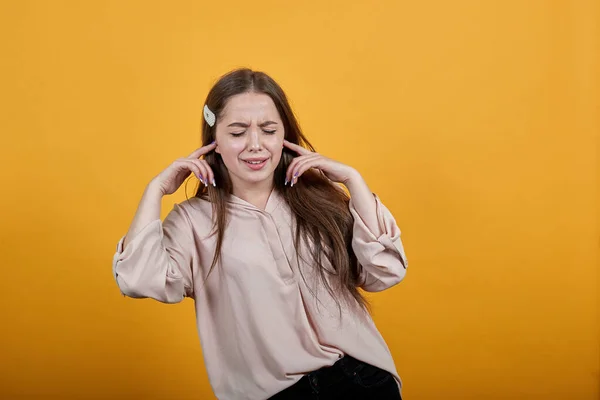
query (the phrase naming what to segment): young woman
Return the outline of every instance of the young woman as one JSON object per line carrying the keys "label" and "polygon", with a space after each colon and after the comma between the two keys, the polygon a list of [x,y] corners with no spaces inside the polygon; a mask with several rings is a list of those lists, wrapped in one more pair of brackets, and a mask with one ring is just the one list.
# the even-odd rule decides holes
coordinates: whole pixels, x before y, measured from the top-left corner
{"label": "young woman", "polygon": [[[113,263],[113,273],[122,294],[134,298],[151,298],[166,303],[177,303],[190,296],[195,302],[198,330],[211,386],[219,399],[400,399],[401,382],[389,349],[370,316],[368,305],[360,290],[375,292],[390,288],[404,279],[407,264],[399,229],[392,215],[355,169],[316,153],[301,131],[282,88],[266,74],[242,68],[224,75],[209,92],[205,105],[202,132],[203,147],[174,162],[149,182],[127,234],[119,242]],[[161,197],[174,193],[191,173],[202,182],[195,197],[174,206],[164,221],[160,220]]]}

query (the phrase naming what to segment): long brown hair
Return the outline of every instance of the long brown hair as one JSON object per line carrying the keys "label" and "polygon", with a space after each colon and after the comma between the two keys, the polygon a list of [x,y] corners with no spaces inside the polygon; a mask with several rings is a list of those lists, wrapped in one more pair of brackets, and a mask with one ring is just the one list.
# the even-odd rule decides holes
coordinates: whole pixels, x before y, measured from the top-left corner
{"label": "long brown hair", "polygon": [[[369,303],[357,287],[359,276],[359,266],[351,245],[353,225],[353,218],[349,210],[349,197],[338,185],[332,182],[319,171],[315,170],[306,171],[292,189],[284,185],[287,168],[296,155],[285,147],[282,156],[274,174],[274,190],[278,190],[290,208],[294,219],[295,230],[294,239],[296,249],[300,249],[302,241],[310,250],[311,260],[304,260],[309,265],[313,265],[321,281],[341,311],[338,295],[350,306],[358,304],[365,310],[370,310]],[[222,76],[210,90],[205,103],[216,116],[218,122],[229,98],[235,95],[250,92],[267,94],[273,101],[284,124],[285,139],[313,151],[316,151],[302,132],[285,94],[281,87],[269,76],[264,73],[245,68],[232,71]],[[214,227],[217,238],[216,250],[207,278],[219,260],[227,218],[227,198],[232,192],[232,184],[226,167],[219,153],[212,152],[204,157],[214,172],[217,187],[200,185],[195,196],[212,202]],[[202,141],[204,146],[214,141],[216,136],[216,124],[212,127],[203,119],[202,130]],[[333,272],[323,266],[323,256],[325,256],[333,268]],[[328,282],[325,275],[331,275],[335,289]],[[301,276],[305,279],[301,269]]]}

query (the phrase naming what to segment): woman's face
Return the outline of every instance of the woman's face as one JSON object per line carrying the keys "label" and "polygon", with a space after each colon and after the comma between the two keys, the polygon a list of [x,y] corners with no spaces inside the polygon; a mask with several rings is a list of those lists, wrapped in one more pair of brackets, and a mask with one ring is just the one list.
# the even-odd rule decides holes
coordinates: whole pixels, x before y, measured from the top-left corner
{"label": "woman's face", "polygon": [[230,97],[216,125],[216,152],[220,154],[226,167],[227,167],[234,190],[262,183],[272,184],[274,172],[281,158],[284,138],[284,127],[278,112],[272,100],[267,94],[249,92]]}

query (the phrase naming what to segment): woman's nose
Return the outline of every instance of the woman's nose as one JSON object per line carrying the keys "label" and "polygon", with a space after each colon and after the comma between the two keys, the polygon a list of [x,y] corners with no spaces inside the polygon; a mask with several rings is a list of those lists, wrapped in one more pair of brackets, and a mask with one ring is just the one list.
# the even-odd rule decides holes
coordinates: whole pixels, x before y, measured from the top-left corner
{"label": "woman's nose", "polygon": [[248,148],[251,150],[260,150],[262,147],[260,135],[257,128],[251,128],[248,137]]}

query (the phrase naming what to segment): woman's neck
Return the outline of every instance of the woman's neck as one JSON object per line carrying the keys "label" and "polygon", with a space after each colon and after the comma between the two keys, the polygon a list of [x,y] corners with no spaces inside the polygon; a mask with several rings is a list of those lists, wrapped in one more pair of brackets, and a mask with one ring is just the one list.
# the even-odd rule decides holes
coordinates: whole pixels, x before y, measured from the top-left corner
{"label": "woman's neck", "polygon": [[232,194],[253,205],[262,210],[266,209],[265,208],[274,186],[272,181],[259,182],[261,183],[246,184],[237,182],[233,184]]}

